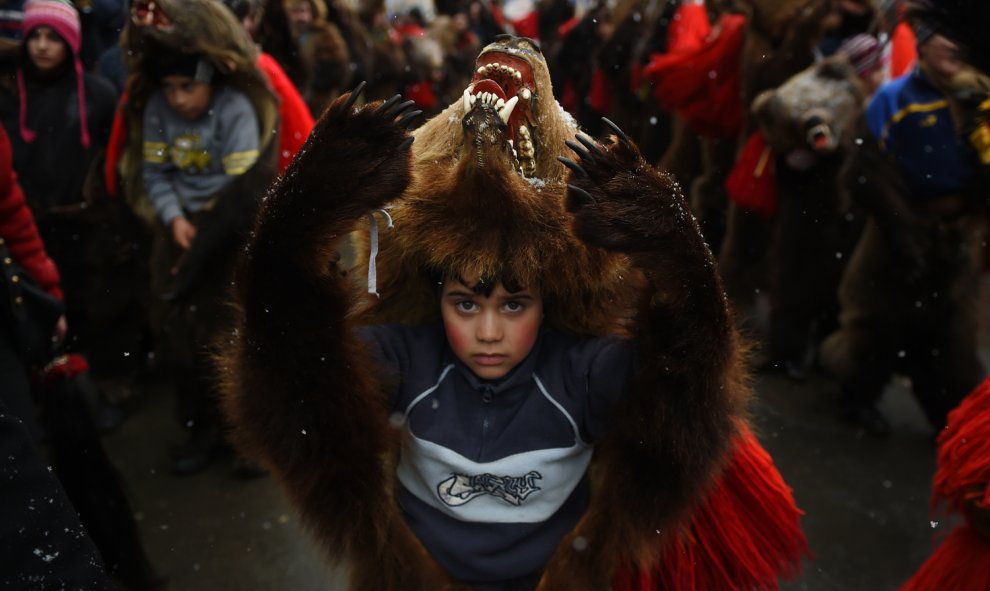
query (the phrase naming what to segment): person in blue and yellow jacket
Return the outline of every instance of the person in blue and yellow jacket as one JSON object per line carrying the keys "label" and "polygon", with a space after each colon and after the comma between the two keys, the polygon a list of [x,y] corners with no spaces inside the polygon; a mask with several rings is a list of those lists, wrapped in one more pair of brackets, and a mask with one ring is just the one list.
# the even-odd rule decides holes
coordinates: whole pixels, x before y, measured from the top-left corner
{"label": "person in blue and yellow jacket", "polygon": [[985,192],[978,155],[960,113],[952,80],[965,69],[957,46],[928,22],[915,22],[920,62],[913,71],[882,86],[871,101],[862,123],[863,128],[843,171],[843,185],[853,200],[866,209],[871,217],[840,287],[841,327],[826,340],[822,350],[822,363],[843,386],[843,415],[874,435],[886,435],[890,426],[875,405],[893,372],[910,376],[913,392],[934,430],[944,427],[947,413],[980,382],[985,373],[977,353],[977,301],[983,237]]}

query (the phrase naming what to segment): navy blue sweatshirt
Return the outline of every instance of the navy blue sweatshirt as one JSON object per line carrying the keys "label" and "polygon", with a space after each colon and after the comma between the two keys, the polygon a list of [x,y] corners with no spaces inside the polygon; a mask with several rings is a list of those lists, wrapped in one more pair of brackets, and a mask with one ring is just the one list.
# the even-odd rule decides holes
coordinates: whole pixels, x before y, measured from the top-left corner
{"label": "navy blue sweatshirt", "polygon": [[393,423],[403,427],[403,441],[397,472],[399,501],[409,525],[433,557],[455,578],[483,589],[522,589],[534,586],[543,567],[565,534],[572,530],[587,507],[589,492],[585,477],[594,441],[607,427],[609,412],[635,368],[632,342],[614,337],[578,340],[544,327],[529,355],[506,376],[496,381],[481,380],[456,358],[448,346],[441,322],[422,326],[386,325],[363,328],[362,333],[371,345],[392,388],[390,399]]}

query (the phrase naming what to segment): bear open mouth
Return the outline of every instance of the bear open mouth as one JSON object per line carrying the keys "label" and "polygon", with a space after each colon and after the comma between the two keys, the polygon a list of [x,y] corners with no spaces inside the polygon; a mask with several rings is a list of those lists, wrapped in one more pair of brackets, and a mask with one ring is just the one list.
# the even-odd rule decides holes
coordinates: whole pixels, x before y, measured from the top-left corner
{"label": "bear open mouth", "polygon": [[523,176],[532,176],[536,169],[536,129],[533,114],[537,99],[533,72],[528,62],[521,58],[499,50],[488,50],[478,58],[477,67],[472,82],[462,95],[465,117],[465,126],[475,133],[479,132],[478,125],[469,124],[469,115],[478,108],[497,114],[505,128],[505,138],[511,150],[517,166]]}
{"label": "bear open mouth", "polygon": [[810,129],[807,133],[806,137],[808,144],[818,152],[828,152],[835,148],[836,142],[830,128],[827,125],[821,124]]}

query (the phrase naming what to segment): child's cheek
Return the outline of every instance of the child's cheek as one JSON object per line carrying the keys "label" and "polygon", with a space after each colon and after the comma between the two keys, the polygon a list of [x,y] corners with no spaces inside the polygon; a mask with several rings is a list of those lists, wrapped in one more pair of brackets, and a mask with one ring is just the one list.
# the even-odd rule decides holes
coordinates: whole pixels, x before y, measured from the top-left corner
{"label": "child's cheek", "polygon": [[524,356],[529,353],[535,342],[538,332],[540,324],[537,320],[536,322],[526,323],[517,327],[516,337],[515,341],[521,350],[516,352]]}
{"label": "child's cheek", "polygon": [[445,322],[445,330],[448,342],[451,348],[458,357],[461,357],[467,346],[468,340],[463,329],[455,324],[447,322]]}

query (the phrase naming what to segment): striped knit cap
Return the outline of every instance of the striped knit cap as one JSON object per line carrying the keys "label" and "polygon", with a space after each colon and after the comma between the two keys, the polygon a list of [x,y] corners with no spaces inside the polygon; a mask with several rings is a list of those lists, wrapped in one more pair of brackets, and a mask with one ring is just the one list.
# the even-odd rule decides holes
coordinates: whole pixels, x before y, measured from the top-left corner
{"label": "striped knit cap", "polygon": [[881,43],[874,36],[867,34],[859,34],[844,40],[836,52],[846,55],[849,61],[861,78],[866,78],[874,71],[880,68],[883,64]]}
{"label": "striped knit cap", "polygon": [[[63,0],[30,0],[25,6],[21,25],[22,43],[26,43],[32,31],[41,26],[51,27],[66,43],[72,54],[77,83],[81,136],[81,142],[84,148],[89,148],[91,143],[89,134],[84,85],[84,72],[80,54],[82,38],[79,14],[73,5]],[[19,66],[17,73],[17,79],[20,103],[19,121],[21,138],[26,142],[32,142],[38,134],[27,127],[27,99],[23,73]]]}

